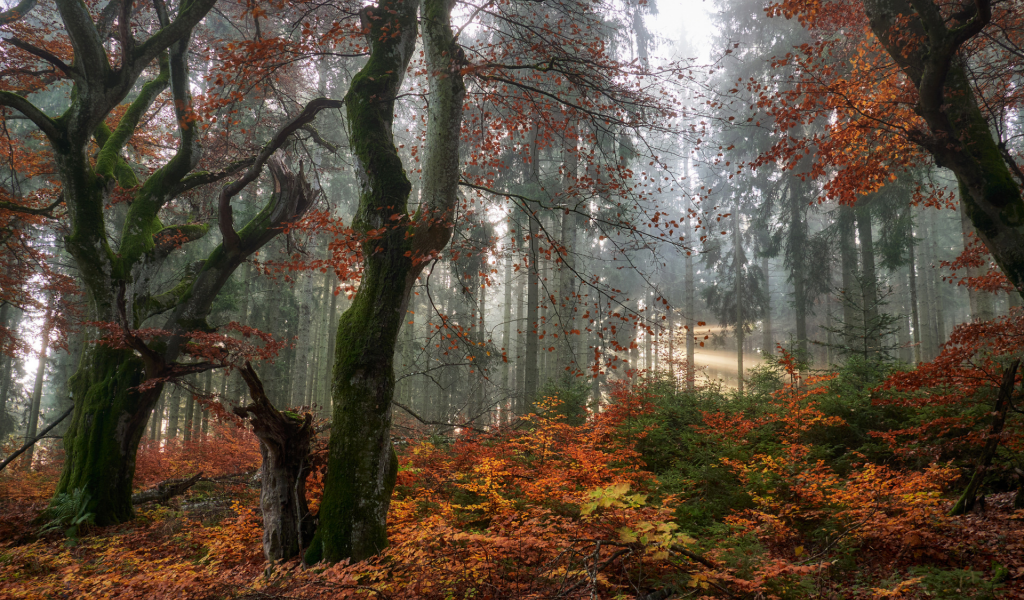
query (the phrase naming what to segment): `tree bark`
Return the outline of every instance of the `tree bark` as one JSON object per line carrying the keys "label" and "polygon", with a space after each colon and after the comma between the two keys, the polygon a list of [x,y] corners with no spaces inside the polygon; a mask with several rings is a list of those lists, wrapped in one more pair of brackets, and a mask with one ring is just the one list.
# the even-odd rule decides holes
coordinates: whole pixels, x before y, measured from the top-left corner
{"label": "tree bark", "polygon": [[[984,322],[990,321],[995,317],[994,298],[992,294],[982,290],[978,290],[971,286],[967,286],[972,320]],[[959,207],[963,243],[965,248],[976,235],[974,228],[967,213],[965,202],[960,202]],[[985,273],[980,267],[968,267],[968,277],[977,277]]]}
{"label": "tree bark", "polygon": [[357,562],[381,552],[387,544],[386,519],[399,464],[390,440],[394,385],[394,355],[398,332],[406,314],[410,292],[427,259],[446,246],[451,236],[459,178],[459,139],[465,90],[461,74],[464,57],[451,31],[448,3],[443,0],[425,0],[423,5],[424,47],[430,79],[430,87],[422,206],[414,222],[408,214],[408,199],[411,188],[393,140],[392,123],[395,101],[417,40],[416,0],[383,0],[360,11],[371,49],[369,60],[353,79],[345,101],[352,150],[361,168],[362,190],[354,226],[363,233],[376,232],[363,241],[364,271],[358,292],[339,322],[333,378],[333,420],[328,453],[328,473],[319,516],[320,524],[305,556],[306,563],[351,559]]}
{"label": "tree bark", "polygon": [[300,555],[313,537],[315,522],[306,502],[305,481],[310,471],[309,454],[313,435],[312,414],[307,412],[303,418],[294,413],[278,411],[270,401],[258,376],[247,361],[240,373],[248,387],[252,405],[234,408],[234,412],[243,417],[249,416],[255,435],[259,438],[262,458],[261,471],[261,505],[264,531],[262,540],[265,558],[271,563]]}
{"label": "tree bark", "polygon": [[909,138],[930,152],[938,165],[951,169],[956,175],[962,190],[961,199],[979,237],[983,241],[1006,276],[1019,292],[1024,289],[1024,198],[1007,161],[1013,159],[1004,154],[979,107],[966,70],[958,53],[962,45],[981,32],[992,18],[991,0],[978,0],[974,14],[953,26],[943,17],[938,4],[929,1],[913,2],[906,0],[865,0],[864,5],[872,29],[889,54],[918,90],[918,100],[915,110],[927,124],[928,130],[910,129]]}
{"label": "tree bark", "polygon": [[[687,251],[684,261],[685,324],[686,340],[686,389],[691,392],[695,390],[695,329],[697,321],[695,317],[695,289],[694,266],[692,251]],[[692,231],[690,208],[689,205],[686,210],[685,221],[685,229],[689,235]]]}
{"label": "tree bark", "polygon": [[[539,295],[540,279],[539,268],[538,215],[528,206],[525,215],[528,220],[528,255],[526,317],[525,331],[526,331],[524,386],[523,408],[528,412],[530,404],[534,401],[539,387],[539,334],[541,325],[539,311],[540,299]],[[529,181],[539,186],[539,158],[537,150],[538,123],[534,123],[531,132],[530,148],[531,156],[531,163],[529,167]]]}
{"label": "tree bark", "polygon": [[922,341],[921,328],[919,316],[919,310],[916,269],[917,269],[915,252],[916,242],[912,229],[911,234],[911,238],[908,250],[909,256],[909,281],[911,312],[911,323],[913,328],[914,364],[919,365],[922,361]]}
{"label": "tree bark", "polygon": [[[502,343],[502,367],[501,380],[503,388],[503,393],[507,396],[511,393],[512,387],[510,376],[510,361],[513,355],[511,340],[512,302],[512,250],[509,246],[504,251],[504,276],[503,280],[504,292]],[[511,240],[513,223],[510,217],[507,221],[510,231],[509,235]],[[512,408],[510,406],[503,409],[503,413]],[[507,416],[503,414],[503,420]]]}
{"label": "tree bark", "polygon": [[[737,389],[741,395],[744,391],[744,365],[743,358],[744,340],[743,291],[742,286],[743,278],[742,263],[743,255],[741,242],[740,219],[740,208],[738,199],[734,208],[733,225],[734,223],[733,244],[734,288],[736,313],[735,330],[737,349]],[[799,316],[798,318],[798,332],[799,330]]]}
{"label": "tree bark", "polygon": [[987,439],[976,468],[966,489],[949,513],[952,516],[964,514],[970,511],[973,507],[978,493],[997,450],[1005,423],[1006,416],[1011,403],[1015,385],[1016,374],[1020,363],[1020,359],[1015,359],[1004,369],[1003,377],[992,414],[992,421]]}
{"label": "tree bark", "polygon": [[[10,434],[14,432],[16,427],[14,419],[7,413],[7,402],[13,389],[14,379],[13,375],[14,363],[13,357],[6,352],[6,348],[0,347],[0,389],[0,439],[5,439]],[[11,314],[11,304],[3,303],[0,313],[0,326],[4,327],[9,331],[14,331],[20,323],[21,317],[20,311],[15,315]]]}
{"label": "tree bark", "polygon": [[861,297],[863,332],[864,338],[862,348],[865,359],[877,359],[881,348],[879,321],[877,282],[877,275],[875,267],[874,252],[870,206],[864,205],[857,209],[857,223],[858,235],[861,246]]}
{"label": "tree bark", "polygon": [[789,254],[790,274],[794,289],[793,299],[795,314],[796,342],[796,354],[801,362],[810,360],[807,343],[808,336],[807,331],[808,296],[806,288],[806,279],[807,227],[804,211],[806,204],[806,183],[795,176],[790,181],[789,206],[789,225],[787,250]]}
{"label": "tree bark", "polygon": [[[53,318],[53,306],[48,306],[45,314],[41,342],[42,346],[38,356],[38,363],[28,414],[26,433],[26,441],[35,438],[37,429],[40,410],[42,390],[44,379]],[[31,469],[34,452],[34,445],[28,448],[22,460],[25,470]]]}

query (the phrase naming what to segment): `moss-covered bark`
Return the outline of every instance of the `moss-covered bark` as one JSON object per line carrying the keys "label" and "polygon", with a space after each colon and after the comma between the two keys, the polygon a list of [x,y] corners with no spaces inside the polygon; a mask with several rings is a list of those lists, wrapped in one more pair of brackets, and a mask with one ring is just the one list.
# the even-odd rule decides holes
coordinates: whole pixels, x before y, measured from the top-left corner
{"label": "moss-covered bark", "polygon": [[[239,264],[280,232],[283,224],[299,216],[310,204],[312,194],[301,173],[293,174],[275,153],[296,130],[312,121],[321,109],[339,107],[337,100],[312,100],[297,117],[283,126],[254,159],[237,162],[220,174],[192,173],[201,158],[201,128],[190,125],[192,101],[189,91],[188,54],[191,32],[217,0],[187,0],[180,3],[173,21],[161,2],[147,27],[154,34],[119,49],[118,61],[109,60],[104,25],[95,23],[85,4],[76,0],[57,0],[57,10],[74,50],[74,61],[65,71],[73,82],[68,109],[58,117],[50,117],[25,98],[9,92],[0,92],[0,105],[17,109],[37,126],[50,143],[67,211],[69,233],[63,238],[80,274],[89,302],[89,320],[118,324],[129,332],[150,317],[167,312],[164,329],[173,333],[146,344],[133,337],[131,350],[109,348],[88,339],[80,366],[68,387],[76,408],[65,441],[67,456],[58,492],[84,489],[99,523],[120,522],[132,516],[130,497],[137,445],[160,391],[160,385],[142,385],[147,379],[160,381],[196,371],[200,367],[177,363],[189,329],[206,329],[205,318],[217,294]],[[243,177],[223,189],[219,224],[226,241],[199,267],[165,288],[165,277],[156,277],[165,258],[183,242],[203,237],[206,225],[182,224],[164,227],[160,219],[162,209],[177,196],[200,185],[211,183],[248,168]],[[123,148],[158,95],[170,86],[178,126],[178,148],[172,157],[140,184],[123,155]],[[268,164],[275,179],[275,193],[260,214],[237,233],[231,220],[230,199],[257,177]],[[109,239],[105,205],[115,184],[135,191],[118,241]],[[138,91],[112,132],[103,122],[133,89]],[[141,74],[157,61],[160,73],[139,87]],[[93,167],[88,150],[93,141],[100,147]]]}
{"label": "moss-covered bark", "polygon": [[56,493],[66,493],[83,488],[90,496],[89,510],[95,514],[97,524],[104,525],[122,522],[132,517],[131,493],[138,445],[144,433],[150,412],[159,397],[160,385],[141,391],[137,388],[144,380],[143,362],[131,350],[92,345],[85,351],[78,371],[69,386],[76,403],[70,427],[64,437],[64,445],[67,456]]}
{"label": "moss-covered bark", "polygon": [[865,0],[864,4],[872,29],[889,54],[918,90],[918,101],[915,109],[927,125],[928,131],[912,128],[909,137],[930,152],[938,164],[954,172],[962,189],[964,208],[978,234],[1003,272],[1019,292],[1024,291],[1024,196],[1008,165],[1009,156],[1003,152],[975,98],[971,80],[959,53],[962,46],[982,31],[992,18],[991,2],[978,2],[975,11],[961,18],[947,20],[936,2],[909,2],[905,0]]}
{"label": "moss-covered bark", "polygon": [[458,139],[464,90],[460,69],[462,55],[452,35],[449,18],[451,4],[442,0],[427,0],[424,4],[424,43],[431,74],[431,95],[423,188],[424,208],[411,223],[407,203],[411,187],[393,142],[392,121],[395,100],[415,44],[417,0],[382,0],[377,6],[364,9],[361,15],[370,35],[371,55],[365,67],[355,76],[345,99],[352,151],[359,160],[363,186],[355,224],[367,237],[363,244],[364,270],[359,291],[338,324],[333,375],[333,421],[329,446],[328,474],[319,515],[319,526],[305,558],[306,562],[362,560],[381,552],[387,544],[386,517],[399,463],[389,440],[395,384],[392,362],[411,287],[423,266],[420,258],[443,248],[451,234],[451,222],[458,183]]}
{"label": "moss-covered bark", "polygon": [[406,296],[406,278],[412,270],[412,244],[405,227],[397,226],[408,220],[407,202],[411,187],[393,142],[391,127],[395,99],[413,50],[416,36],[416,0],[396,0],[365,9],[361,15],[370,32],[371,55],[366,65],[354,78],[345,99],[351,146],[362,167],[363,187],[355,223],[369,238],[363,243],[364,271],[358,292],[338,323],[333,376],[333,422],[329,445],[328,474],[320,510],[318,529],[305,558],[307,563],[346,559],[361,560],[381,552],[386,545],[386,516],[397,471],[397,462],[390,439],[394,387],[393,356]]}

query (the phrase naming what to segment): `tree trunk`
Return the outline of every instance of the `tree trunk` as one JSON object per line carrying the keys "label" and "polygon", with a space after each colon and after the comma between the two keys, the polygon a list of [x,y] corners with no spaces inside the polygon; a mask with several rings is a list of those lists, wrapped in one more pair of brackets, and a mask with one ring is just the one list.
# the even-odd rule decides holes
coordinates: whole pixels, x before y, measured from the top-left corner
{"label": "tree trunk", "polygon": [[183,427],[183,442],[189,442],[192,440],[193,423],[196,405],[194,394],[189,393],[186,400],[185,415]]}
{"label": "tree trunk", "polygon": [[913,356],[915,365],[921,364],[922,360],[922,341],[921,328],[919,316],[919,310],[917,284],[917,276],[916,271],[917,267],[915,254],[916,240],[913,235],[913,231],[911,231],[911,238],[909,246],[909,281],[911,312],[911,322],[913,329],[913,339],[914,351]]}
{"label": "tree trunk", "polygon": [[1003,152],[978,104],[965,66],[959,55],[960,46],[979,34],[992,17],[990,2],[981,2],[977,13],[967,21],[950,26],[935,2],[909,2],[905,0],[865,0],[864,5],[872,29],[887,51],[919,91],[915,110],[927,124],[929,131],[916,131],[911,139],[930,152],[938,165],[948,168],[956,174],[966,212],[977,232],[1006,276],[1019,292],[1024,290],[1024,196],[1007,163],[1013,159]]}
{"label": "tree trunk", "polygon": [[[48,307],[44,317],[44,322],[41,340],[42,345],[38,357],[38,363],[28,414],[26,433],[26,440],[33,440],[36,436],[40,409],[42,390],[46,368],[48,349],[52,324],[52,307]],[[31,469],[34,451],[34,444],[25,453],[22,459],[25,470]]]}
{"label": "tree trunk", "polygon": [[166,436],[166,440],[176,440],[177,436],[181,405],[181,397],[178,392],[178,390],[174,390],[174,393],[169,394],[166,400],[169,404],[168,409],[168,426]]}
{"label": "tree trunk", "polygon": [[[528,411],[538,391],[539,383],[539,341],[538,337],[540,328],[539,315],[539,270],[538,215],[529,208],[526,215],[529,225],[528,258],[526,312],[526,332],[524,398],[524,408]],[[530,180],[535,182],[539,181],[537,143],[539,124],[534,123],[531,133],[531,153]]]}
{"label": "tree trunk", "polygon": [[[936,272],[930,277],[934,293],[935,308],[934,312],[935,324],[935,357],[939,354],[947,336],[945,328],[946,316],[943,289],[944,284]],[[929,250],[931,262],[938,263],[941,259],[938,252],[939,247],[936,241],[938,234],[938,228],[935,220],[934,213],[929,213],[930,228],[931,234],[929,238]]]}
{"label": "tree trunk", "polygon": [[787,245],[790,265],[790,275],[793,283],[796,337],[795,353],[801,362],[810,360],[807,343],[807,323],[808,303],[806,281],[805,255],[807,251],[807,226],[803,209],[807,202],[806,193],[807,184],[794,176],[790,182],[789,205],[789,237]]}
{"label": "tree trunk", "polygon": [[[686,343],[686,387],[688,391],[695,391],[695,329],[697,321],[695,317],[695,283],[692,251],[686,251],[684,270]],[[688,235],[692,232],[690,210],[688,206],[685,218],[685,227]]]}
{"label": "tree trunk", "polygon": [[[72,423],[64,437],[66,460],[57,491],[67,493],[77,489],[87,490],[91,498],[90,507],[99,526],[127,521],[132,517],[131,495],[138,444],[144,434],[149,414],[159,398],[161,385],[141,391],[137,389],[145,377],[141,359],[130,349],[116,349],[101,345],[91,345],[85,351],[80,368],[69,384],[76,402]],[[158,422],[162,416],[155,412],[151,417]]]}
{"label": "tree trunk", "polygon": [[[505,250],[503,287],[504,285],[504,306],[502,338],[502,363],[501,384],[503,388],[503,394],[507,397],[511,393],[512,385],[510,378],[510,361],[513,355],[511,343],[512,299],[512,249],[506,246]],[[510,217],[507,221],[511,231],[512,221]],[[510,410],[512,407],[505,407],[502,411]],[[514,234],[510,233],[510,238]]]}
{"label": "tree trunk", "polygon": [[857,208],[857,223],[858,235],[861,246],[861,269],[862,313],[864,342],[863,346],[865,359],[878,359],[881,348],[881,334],[878,307],[877,274],[875,268],[875,262],[870,207],[865,205]]}
{"label": "tree trunk", "polygon": [[371,49],[369,60],[354,78],[345,100],[351,149],[361,167],[362,189],[354,225],[358,230],[382,232],[363,241],[364,270],[358,292],[339,322],[333,378],[333,420],[328,453],[328,473],[319,515],[320,524],[305,556],[306,563],[351,559],[358,562],[382,551],[387,544],[386,519],[399,464],[390,437],[394,385],[394,352],[400,326],[405,317],[412,288],[427,257],[444,248],[450,239],[459,179],[459,139],[465,90],[461,75],[463,56],[451,31],[448,3],[443,0],[423,0],[423,42],[430,79],[426,153],[423,170],[423,203],[414,223],[408,213],[409,182],[393,142],[392,123],[395,100],[417,41],[417,0],[382,0],[377,7],[366,7],[360,12]]}
{"label": "tree trunk", "polygon": [[[331,369],[334,363],[338,318],[338,312],[337,305],[339,293],[335,294],[334,289],[337,284],[336,277],[329,270],[328,275],[330,299],[329,309],[330,311],[327,346],[325,355],[326,361],[325,375],[327,375],[327,381],[330,382],[330,377]],[[320,401],[323,416],[331,414],[332,405],[331,407],[332,394],[329,384],[325,393]]]}
{"label": "tree trunk", "polygon": [[949,513],[952,516],[964,514],[972,509],[978,493],[997,450],[1014,390],[1016,373],[1020,363],[1020,359],[1015,359],[1004,369],[1003,377],[992,414],[992,421],[990,430],[976,468],[966,489]]}
{"label": "tree trunk", "polygon": [[[528,278],[521,274],[518,278],[519,289],[517,295],[516,320],[516,397],[517,401],[515,412],[518,416],[526,414],[526,397],[525,393],[526,371],[526,351],[529,327],[526,305],[526,299],[528,295]],[[522,234],[522,224],[520,223],[518,230]],[[521,235],[520,239],[525,240],[526,235]],[[529,265],[525,271],[529,272]],[[526,244],[528,249],[528,241]]]}
{"label": "tree trunk", "polygon": [[303,418],[293,413],[282,413],[276,409],[267,397],[261,381],[251,365],[247,361],[241,374],[248,387],[253,403],[248,406],[235,408],[233,412],[242,417],[250,416],[254,434],[259,438],[262,458],[260,500],[263,518],[263,549],[266,560],[271,563],[300,555],[313,536],[315,522],[306,502],[305,482],[310,470],[308,457],[313,435],[312,414],[307,412]]}
{"label": "tree trunk", "polygon": [[[0,345],[0,385],[0,440],[5,440],[8,435],[14,432],[16,427],[14,419],[7,413],[7,402],[12,393],[14,381],[13,373],[14,367],[14,358]],[[0,325],[13,332],[19,325],[21,318],[21,314],[11,314],[11,304],[3,303],[0,313]]]}
{"label": "tree trunk", "polygon": [[841,205],[839,209],[838,225],[840,233],[839,238],[841,261],[842,288],[841,295],[843,318],[843,346],[851,350],[860,346],[862,342],[859,337],[861,318],[859,308],[862,302],[857,299],[862,296],[860,288],[858,260],[856,254],[856,246],[854,233],[856,224],[853,206]]}
{"label": "tree trunk", "polygon": [[[971,286],[967,286],[972,320],[986,322],[991,320],[995,317],[994,298],[992,294],[986,291],[978,290]],[[967,213],[965,203],[960,201],[959,208],[963,243],[966,248],[972,239],[976,238],[976,232]],[[986,274],[982,268],[972,266],[968,268],[968,277],[976,277]]]}
{"label": "tree trunk", "polygon": [[297,337],[293,366],[291,370],[292,376],[290,400],[287,400],[289,406],[299,407],[304,404],[306,393],[307,375],[310,370],[310,350],[312,343],[311,335],[312,315],[312,300],[313,286],[312,275],[307,273],[303,277],[303,286],[297,286],[295,291],[298,312]]}
{"label": "tree trunk", "polygon": [[762,257],[762,268],[765,278],[766,302],[763,328],[762,353],[773,354],[775,350],[774,338],[772,328],[772,316],[771,293],[769,272],[770,266],[768,255],[766,255]]}
{"label": "tree trunk", "polygon": [[736,310],[735,330],[737,349],[737,389],[741,395],[744,391],[744,365],[743,361],[744,329],[743,300],[744,296],[742,282],[743,282],[742,261],[743,256],[741,242],[740,220],[739,216],[740,208],[738,200],[734,210],[733,258],[734,270],[734,299]]}

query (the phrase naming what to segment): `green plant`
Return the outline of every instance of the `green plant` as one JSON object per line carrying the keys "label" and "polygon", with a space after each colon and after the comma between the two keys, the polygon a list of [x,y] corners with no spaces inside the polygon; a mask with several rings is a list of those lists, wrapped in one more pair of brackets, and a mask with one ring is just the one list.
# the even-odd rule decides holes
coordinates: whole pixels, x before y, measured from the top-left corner
{"label": "green plant", "polygon": [[1001,585],[993,581],[986,580],[981,572],[968,569],[959,569],[945,570],[928,566],[910,568],[910,575],[921,578],[920,585],[930,598],[936,600],[958,600],[962,599],[983,600],[992,600],[997,597],[996,591]]}
{"label": "green plant", "polygon": [[94,514],[87,509],[91,498],[82,488],[77,488],[69,493],[62,493],[55,495],[47,509],[42,512],[41,518],[47,520],[39,531],[38,535],[45,535],[57,531],[63,530],[66,540],[65,544],[70,547],[78,543],[80,535],[86,526],[94,523]]}

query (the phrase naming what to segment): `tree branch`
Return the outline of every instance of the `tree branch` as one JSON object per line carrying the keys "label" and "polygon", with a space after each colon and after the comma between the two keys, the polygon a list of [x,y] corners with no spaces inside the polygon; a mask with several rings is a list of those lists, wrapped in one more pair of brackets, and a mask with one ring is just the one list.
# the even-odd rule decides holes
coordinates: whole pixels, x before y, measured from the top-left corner
{"label": "tree branch", "polygon": [[0,465],[0,472],[19,456],[26,451],[42,438],[73,412],[74,407],[72,406],[52,423],[40,432],[37,437],[29,441],[6,459]]}
{"label": "tree branch", "polygon": [[263,167],[276,150],[280,148],[294,132],[313,121],[319,112],[328,108],[339,108],[343,107],[343,101],[324,98],[318,98],[309,102],[297,116],[283,126],[255,157],[251,166],[239,179],[223,187],[218,202],[218,210],[219,214],[218,223],[224,242],[225,247],[229,249],[237,249],[240,242],[238,234],[234,229],[232,209],[230,205],[231,199],[258,177]]}
{"label": "tree branch", "polygon": [[64,201],[62,194],[55,202],[48,206],[43,208],[34,208],[26,207],[6,201],[0,201],[0,209],[15,212],[40,216],[45,216],[50,218],[54,218],[52,211]]}
{"label": "tree branch", "polygon": [[0,12],[0,27],[16,21],[23,17],[37,5],[37,0],[22,0],[20,3],[11,9],[6,11]]}
{"label": "tree branch", "polygon": [[132,495],[132,504],[137,505],[152,502],[158,502],[162,503],[174,497],[184,493],[200,480],[204,473],[201,472],[190,478],[170,480],[165,481],[150,489]]}
{"label": "tree branch", "polygon": [[156,99],[168,85],[170,78],[170,69],[169,60],[165,54],[160,57],[160,71],[157,77],[143,86],[137,98],[131,103],[119,122],[116,128],[103,143],[96,161],[95,171],[98,176],[112,177],[119,158],[124,147],[136,129],[142,117]]}
{"label": "tree branch", "polygon": [[52,140],[59,137],[59,131],[55,121],[49,117],[27,99],[11,92],[4,91],[0,91],[0,106],[7,106],[19,111],[27,118],[33,122],[46,136]]}
{"label": "tree branch", "polygon": [[[135,49],[132,56],[131,61],[134,67],[131,71],[140,71],[161,53],[175,43],[190,36],[192,30],[206,15],[215,4],[217,0],[194,0],[190,2],[182,2],[177,19],[163,27]],[[66,2],[71,0],[60,0]]]}
{"label": "tree branch", "polygon": [[37,57],[58,68],[68,76],[77,79],[78,73],[74,69],[63,62],[60,58],[46,50],[39,48],[20,39],[15,37],[6,38],[10,44],[24,51]]}
{"label": "tree branch", "polygon": [[59,12],[63,23],[72,43],[75,58],[73,64],[85,77],[96,79],[105,77],[110,70],[110,66],[106,52],[103,46],[103,40],[95,26],[86,4],[80,0],[55,0]]}
{"label": "tree branch", "polygon": [[185,192],[198,187],[220,181],[253,164],[255,160],[256,156],[251,156],[232,163],[220,171],[213,172],[207,171],[192,173],[181,180],[178,185],[172,188],[171,196],[178,196]]}

